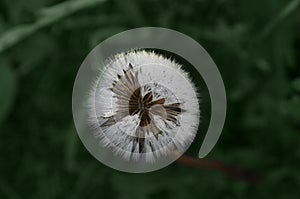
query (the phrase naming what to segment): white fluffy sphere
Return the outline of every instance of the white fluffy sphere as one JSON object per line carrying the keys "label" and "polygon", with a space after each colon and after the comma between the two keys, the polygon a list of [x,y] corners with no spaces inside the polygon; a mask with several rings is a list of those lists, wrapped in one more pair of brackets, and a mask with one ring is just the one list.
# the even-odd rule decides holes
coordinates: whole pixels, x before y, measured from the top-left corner
{"label": "white fluffy sphere", "polygon": [[198,95],[195,86],[186,72],[182,70],[180,65],[173,61],[155,53],[142,50],[136,50],[114,56],[99,73],[88,96],[88,121],[94,132],[95,137],[99,140],[99,144],[112,150],[116,156],[129,161],[136,161],[143,160],[147,162],[155,162],[156,158],[168,155],[173,152],[183,152],[192,142],[197,132],[199,123],[200,113],[198,99]]}

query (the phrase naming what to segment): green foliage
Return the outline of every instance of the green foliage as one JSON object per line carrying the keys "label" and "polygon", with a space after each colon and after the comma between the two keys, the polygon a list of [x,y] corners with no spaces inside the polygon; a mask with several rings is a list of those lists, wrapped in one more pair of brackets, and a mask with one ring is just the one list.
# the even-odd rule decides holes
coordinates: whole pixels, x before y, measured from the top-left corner
{"label": "green foliage", "polygon": [[300,78],[299,77],[293,81],[292,85],[296,91],[300,92]]}
{"label": "green foliage", "polygon": [[[17,1],[3,0],[0,3],[0,198],[143,198],[147,199],[158,198],[298,198],[300,183],[300,134],[299,130],[300,126],[300,31],[299,0],[255,0],[251,1],[239,0],[114,0],[68,0],[43,0]],[[227,91],[228,101],[227,121],[221,138],[209,158],[216,159],[244,168],[255,170],[263,175],[263,182],[255,186],[233,179],[218,172],[189,168],[175,163],[159,171],[143,174],[128,174],[113,170],[100,163],[90,155],[79,140],[72,121],[71,102],[73,82],[80,64],[92,48],[107,37],[124,30],[143,26],[160,26],[180,31],[192,37],[205,47],[218,66],[223,77]],[[188,153],[196,156],[201,142],[200,138],[191,147]],[[204,114],[203,121],[210,120]],[[206,128],[201,128],[202,137]]]}
{"label": "green foliage", "polygon": [[11,68],[6,65],[4,64],[6,63],[1,63],[3,64],[1,68],[0,69],[0,89],[1,93],[0,100],[0,126],[5,119],[11,109],[13,104],[16,91],[17,82],[17,79]]}

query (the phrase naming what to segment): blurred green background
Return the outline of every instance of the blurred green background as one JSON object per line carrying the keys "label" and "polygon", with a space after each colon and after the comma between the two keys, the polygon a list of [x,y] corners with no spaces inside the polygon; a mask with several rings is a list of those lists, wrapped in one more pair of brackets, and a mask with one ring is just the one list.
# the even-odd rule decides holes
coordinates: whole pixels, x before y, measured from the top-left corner
{"label": "blurred green background", "polygon": [[[299,0],[155,0],[72,0],[68,1],[54,0],[0,0],[0,198],[18,199],[27,198],[110,198],[114,199],[189,198],[299,198],[300,194],[300,22]],[[186,167],[177,163],[155,172],[143,174],[129,174],[113,170],[101,164],[88,153],[77,136],[72,119],[71,102],[73,82],[81,63],[90,50],[106,38],[121,31],[141,26],[159,26],[177,30],[190,36],[199,42],[210,54],[218,66],[226,86],[228,101],[228,113],[225,127],[220,140],[208,158],[215,159],[243,168],[251,169],[263,175],[262,183],[254,185],[234,179],[219,172]],[[199,144],[191,154],[196,155],[200,146]]]}

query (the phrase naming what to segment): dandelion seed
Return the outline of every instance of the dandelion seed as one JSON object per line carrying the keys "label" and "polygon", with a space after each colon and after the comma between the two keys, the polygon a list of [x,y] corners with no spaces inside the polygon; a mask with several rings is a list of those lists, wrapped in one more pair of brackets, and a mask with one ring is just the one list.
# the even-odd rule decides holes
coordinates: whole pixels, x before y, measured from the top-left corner
{"label": "dandelion seed", "polygon": [[116,156],[128,161],[139,161],[154,162],[158,158],[169,155],[172,151],[178,151],[183,152],[190,145],[194,138],[198,128],[200,111],[198,102],[197,93],[194,85],[186,72],[182,70],[180,65],[173,61],[153,52],[149,52],[142,50],[136,50],[125,53],[122,53],[115,56],[110,60],[99,74],[93,85],[88,98],[88,110],[89,122],[94,132],[95,138],[99,139],[99,144],[112,150]]}

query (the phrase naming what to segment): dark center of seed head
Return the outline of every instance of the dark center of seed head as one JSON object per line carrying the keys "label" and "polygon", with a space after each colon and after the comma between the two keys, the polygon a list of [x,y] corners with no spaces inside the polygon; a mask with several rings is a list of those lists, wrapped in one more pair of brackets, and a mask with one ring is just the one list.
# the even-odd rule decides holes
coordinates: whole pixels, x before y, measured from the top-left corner
{"label": "dark center of seed head", "polygon": [[144,126],[148,125],[151,121],[151,119],[149,115],[149,110],[151,107],[152,106],[159,103],[164,102],[164,99],[153,101],[153,96],[152,92],[149,92],[142,96],[140,87],[139,88],[135,90],[131,96],[129,103],[129,111],[130,115],[140,114],[139,115],[140,120],[141,118],[140,125],[140,126]]}

